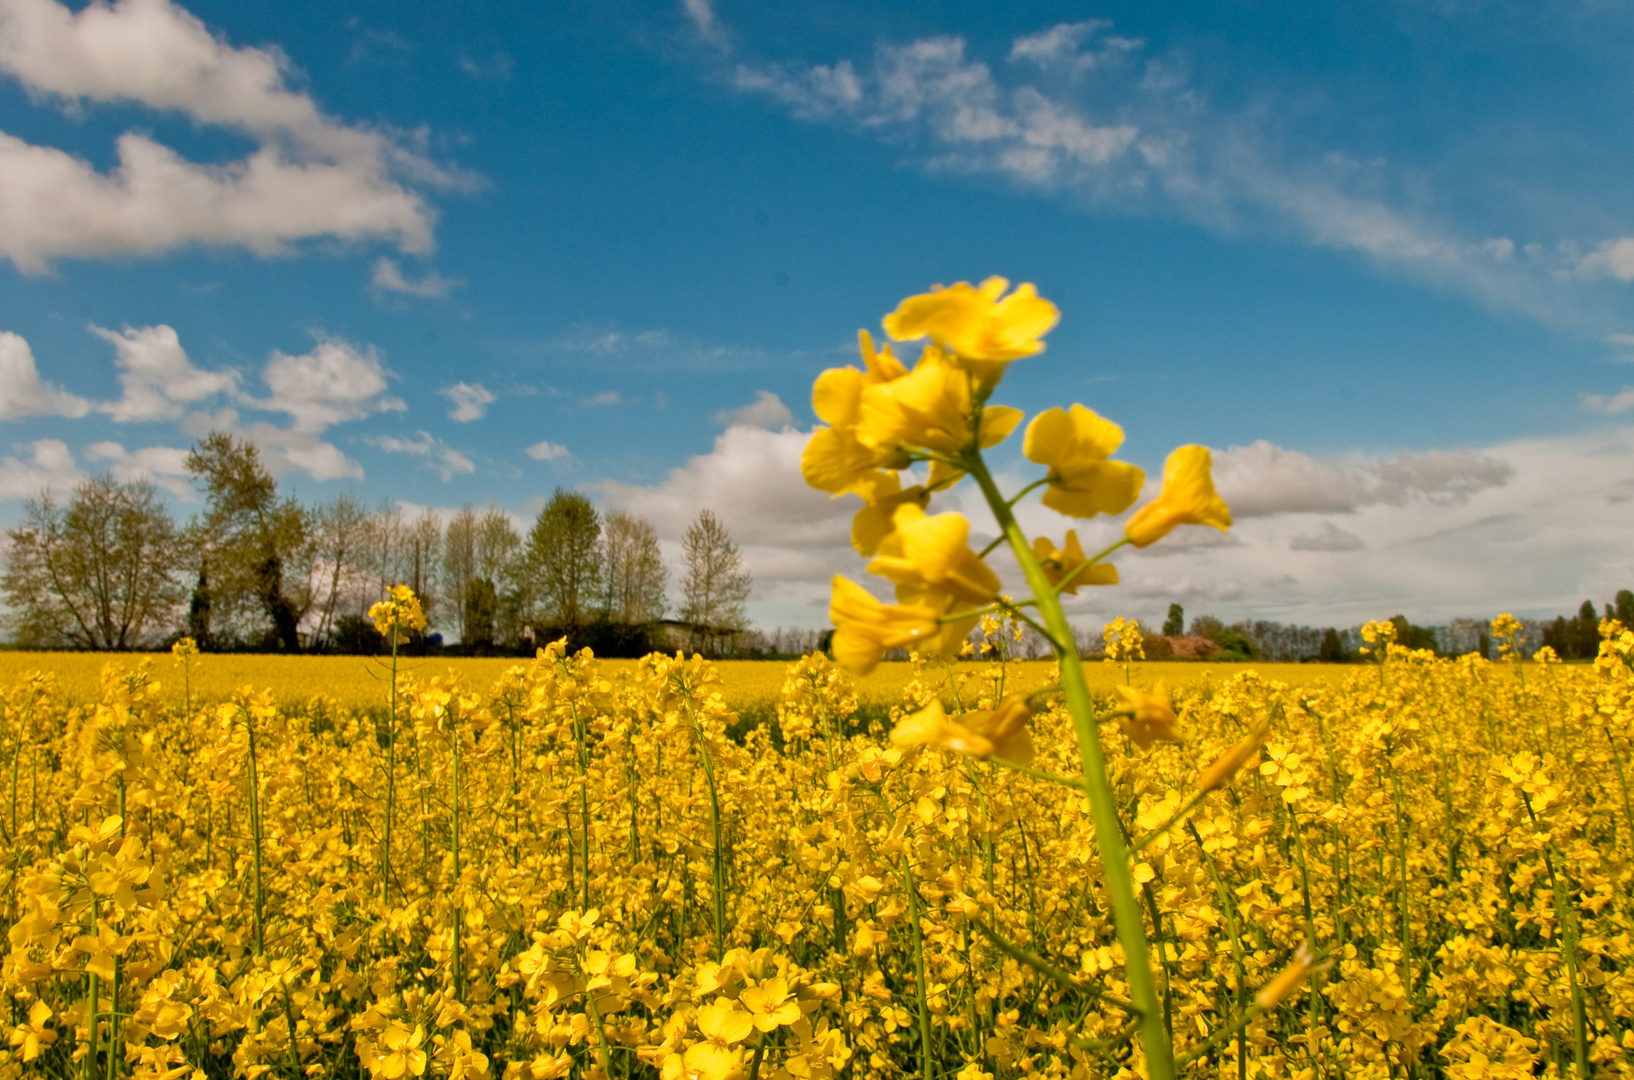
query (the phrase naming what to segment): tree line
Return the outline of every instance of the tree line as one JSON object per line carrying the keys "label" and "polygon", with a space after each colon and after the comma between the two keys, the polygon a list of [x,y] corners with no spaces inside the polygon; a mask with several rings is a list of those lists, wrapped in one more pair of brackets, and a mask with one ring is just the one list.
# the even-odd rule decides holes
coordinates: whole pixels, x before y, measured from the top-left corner
{"label": "tree line", "polygon": [[186,634],[205,649],[372,653],[383,645],[365,613],[392,585],[407,584],[420,598],[434,631],[410,647],[438,647],[446,636],[473,653],[524,652],[563,635],[604,655],[639,655],[657,648],[687,648],[717,655],[755,644],[745,610],[752,582],[726,526],[708,509],[701,510],[682,540],[679,606],[671,610],[668,572],[652,522],[622,511],[599,512],[585,495],[557,488],[524,535],[498,507],[463,507],[446,520],[428,510],[412,517],[389,505],[372,509],[351,494],[311,507],[281,492],[253,444],[219,432],[201,438],[187,457],[187,470],[204,491],[204,512],[179,525],[150,483],[96,476],[61,498],[47,491],[25,503],[22,524],[6,530],[0,593],[9,609],[5,626],[14,644],[26,647],[119,650],[151,646]]}

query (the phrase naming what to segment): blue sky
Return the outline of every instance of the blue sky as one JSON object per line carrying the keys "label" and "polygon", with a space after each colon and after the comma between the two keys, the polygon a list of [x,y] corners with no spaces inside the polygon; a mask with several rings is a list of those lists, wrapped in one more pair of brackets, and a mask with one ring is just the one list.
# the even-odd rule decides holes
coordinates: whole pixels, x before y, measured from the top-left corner
{"label": "blue sky", "polygon": [[[0,523],[17,520],[24,497],[102,469],[152,477],[192,512],[179,462],[193,436],[223,426],[258,441],[287,484],[312,501],[344,492],[438,509],[495,502],[526,521],[558,483],[649,515],[671,547],[700,506],[722,513],[747,551],[761,624],[822,623],[829,574],[861,572],[845,545],[848,506],[802,490],[794,464],[812,422],[808,387],[821,368],[853,361],[855,332],[929,284],[998,274],[1033,282],[1064,311],[1045,355],[1017,364],[1000,398],[1030,412],[1080,400],[1125,426],[1125,455],[1155,473],[1174,444],[1206,442],[1240,521],[1229,539],[1187,538],[1124,563],[1125,589],[1083,601],[1083,618],[1187,609],[1341,624],[1404,610],[1417,618],[1560,611],[1634,584],[1626,537],[1634,517],[1634,119],[1627,61],[1634,32],[1628,4],[757,4],[732,0],[514,5],[123,3],[68,8],[49,0],[0,0],[0,365]],[[1065,524],[1039,511],[1029,526],[1058,534]],[[1024,478],[1014,447],[996,459]]]}

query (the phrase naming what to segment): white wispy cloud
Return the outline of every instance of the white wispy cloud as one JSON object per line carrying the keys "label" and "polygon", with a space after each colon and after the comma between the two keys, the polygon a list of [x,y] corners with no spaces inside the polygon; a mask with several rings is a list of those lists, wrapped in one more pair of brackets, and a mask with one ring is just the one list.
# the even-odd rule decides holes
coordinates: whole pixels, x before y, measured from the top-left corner
{"label": "white wispy cloud", "polygon": [[449,482],[457,475],[467,475],[475,472],[475,464],[464,454],[427,432],[422,430],[410,439],[386,435],[365,437],[363,441],[389,453],[400,453],[427,459],[428,466],[436,471],[444,482]]}
{"label": "white wispy cloud", "polygon": [[132,104],[184,114],[198,124],[243,132],[259,144],[247,157],[226,164],[193,162],[138,130],[125,133],[115,143],[116,164],[108,173],[56,147],[32,144],[0,132],[0,255],[26,273],[42,273],[60,258],[152,255],[190,245],[243,247],[258,254],[273,254],[302,239],[381,240],[413,253],[431,249],[434,216],[418,189],[471,187],[475,178],[431,161],[411,140],[374,127],[344,123],[323,114],[309,94],[290,87],[297,76],[281,52],[223,43],[194,15],[167,0],[119,0],[72,9],[52,0],[0,1],[0,70],[21,82],[34,95],[77,109],[92,105]]}
{"label": "white wispy cloud", "polygon": [[458,422],[470,422],[483,418],[486,414],[487,406],[497,400],[497,396],[488,390],[480,383],[470,384],[462,382],[438,390],[438,394],[447,398],[453,403],[454,407],[448,414],[450,418]]}
{"label": "white wispy cloud", "polygon": [[85,472],[78,467],[66,443],[58,439],[40,439],[27,445],[26,458],[9,455],[0,459],[0,500],[34,498],[48,491],[60,496],[87,477]]}
{"label": "white wispy cloud", "polygon": [[1603,395],[1584,394],[1581,399],[1583,407],[1590,412],[1615,415],[1634,410],[1634,386],[1624,386],[1617,394]]}
{"label": "white wispy cloud", "polygon": [[29,343],[22,336],[9,332],[0,332],[0,420],[11,420],[32,416],[57,416],[76,418],[86,416],[92,407],[88,400],[68,392],[41,378]]}
{"label": "white wispy cloud", "polygon": [[996,175],[1021,188],[1112,211],[1174,214],[1222,233],[1290,234],[1311,245],[1353,252],[1391,270],[1553,322],[1590,321],[1569,289],[1570,280],[1598,277],[1634,280],[1634,239],[1606,239],[1585,256],[1574,242],[1518,244],[1509,236],[1473,231],[1421,208],[1428,200],[1392,199],[1376,192],[1406,186],[1404,177],[1390,178],[1390,162],[1360,164],[1336,147],[1315,148],[1301,158],[1283,150],[1263,111],[1222,112],[1186,77],[1184,56],[1152,56],[1142,41],[1110,34],[1111,23],[1092,20],[1059,24],[1016,39],[998,66],[971,55],[965,38],[950,34],[879,45],[866,60],[737,62],[724,75],[738,90],[776,100],[798,118],[844,127],[886,143],[928,172]]}
{"label": "white wispy cloud", "polygon": [[761,390],[754,401],[735,409],[723,409],[715,413],[711,419],[716,425],[727,427],[738,425],[773,429],[793,426],[795,421],[792,413],[774,392]]}
{"label": "white wispy cloud", "polygon": [[434,269],[428,270],[416,280],[406,279],[397,260],[382,256],[375,263],[372,270],[371,287],[379,292],[405,295],[423,298],[442,298],[447,296],[452,289],[461,285],[463,281],[443,277]]}
{"label": "white wispy cloud", "polygon": [[525,453],[533,460],[551,463],[566,463],[571,461],[573,456],[566,446],[545,440],[531,445],[525,449]]}
{"label": "white wispy cloud", "polygon": [[92,325],[91,332],[114,346],[123,394],[119,400],[98,405],[98,409],[119,422],[167,420],[181,417],[186,406],[220,394],[232,394],[238,389],[239,373],[230,369],[209,372],[193,365],[173,328],[162,324],[139,328],[125,327],[117,332]]}
{"label": "white wispy cloud", "polygon": [[102,441],[85,447],[85,458],[90,461],[106,462],[108,473],[121,482],[148,481],[174,495],[183,502],[196,502],[197,492],[185,464],[190,450],[186,448],[153,446],[130,451],[118,442]]}

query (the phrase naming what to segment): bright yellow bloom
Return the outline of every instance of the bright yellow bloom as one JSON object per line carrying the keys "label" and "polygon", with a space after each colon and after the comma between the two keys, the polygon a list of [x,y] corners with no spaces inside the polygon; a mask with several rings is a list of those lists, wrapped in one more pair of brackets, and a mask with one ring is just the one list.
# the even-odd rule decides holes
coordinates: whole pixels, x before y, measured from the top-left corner
{"label": "bright yellow bloom", "polygon": [[820,374],[813,387],[813,409],[830,426],[815,430],[802,455],[802,474],[811,486],[840,495],[877,476],[880,469],[901,469],[910,463],[906,453],[893,446],[880,448],[857,441],[862,395],[866,389],[906,377],[908,371],[888,350],[876,352],[867,331],[859,331],[860,348],[867,370],[863,372],[851,367],[829,369]]}
{"label": "bright yellow bloom", "polygon": [[931,745],[980,758],[992,756],[1025,764],[1032,762],[1034,749],[1027,725],[1033,713],[1024,696],[1013,696],[1000,703],[996,709],[965,713],[956,719],[949,718],[939,700],[934,700],[924,708],[903,718],[892,732],[891,739],[896,746],[905,748],[918,745]]}
{"label": "bright yellow bloom", "polygon": [[966,360],[1002,362],[1036,354],[1045,347],[1038,339],[1055,326],[1060,314],[1054,304],[1038,296],[1032,283],[1023,283],[1005,299],[999,299],[1010,282],[994,275],[975,288],[966,282],[907,298],[882,323],[888,335],[900,341],[930,336],[936,343]]}
{"label": "bright yellow bloom", "polygon": [[1045,505],[1069,516],[1087,518],[1100,513],[1117,514],[1127,509],[1138,496],[1145,480],[1143,471],[1132,464],[1107,460],[1123,441],[1122,429],[1081,404],[1074,404],[1069,412],[1056,407],[1040,414],[1029,423],[1024,440],[1024,453],[1030,460],[1049,467],[1048,486],[1042,500]]}
{"label": "bright yellow bloom", "polygon": [[1200,791],[1207,791],[1224,786],[1260,749],[1268,738],[1269,728],[1262,724],[1254,729],[1244,738],[1229,748],[1212,764],[1199,775],[1196,785]]}
{"label": "bright yellow bloom", "polygon": [[968,545],[969,522],[956,512],[929,516],[915,503],[900,505],[893,517],[894,530],[881,541],[878,554],[868,566],[869,572],[879,574],[897,584],[897,599],[904,603],[936,603],[936,597],[952,595],[966,602],[967,606],[984,604],[996,598],[1002,582]]}
{"label": "bright yellow bloom", "polygon": [[730,1000],[721,999],[700,1009],[697,1018],[698,1027],[705,1040],[687,1048],[683,1059],[687,1075],[702,1080],[723,1080],[737,1070],[743,1054],[734,1048],[755,1030],[752,1016]]}
{"label": "bright yellow bloom", "polygon": [[1173,709],[1172,700],[1164,683],[1160,682],[1151,693],[1140,691],[1128,686],[1120,685],[1114,688],[1123,703],[1118,713],[1122,727],[1131,740],[1143,750],[1149,749],[1155,740],[1174,740],[1179,738],[1178,721]]}
{"label": "bright yellow bloom", "polygon": [[975,616],[944,623],[940,620],[960,602],[949,595],[937,607],[926,603],[884,605],[859,586],[842,577],[835,577],[830,614],[836,628],[831,645],[836,662],[855,674],[866,674],[874,669],[889,648],[910,647],[926,655],[951,657],[957,650],[959,643],[977,623]]}
{"label": "bright yellow bloom", "polygon": [[45,1025],[53,1011],[44,1001],[36,1001],[30,1009],[26,1023],[16,1026],[10,1034],[10,1046],[20,1048],[22,1062],[33,1062],[45,1047],[55,1043],[59,1033]]}
{"label": "bright yellow bloom", "polygon": [[978,440],[975,422],[975,408],[970,375],[937,347],[927,347],[911,373],[893,381],[866,386],[861,390],[856,435],[857,441],[883,455],[894,451],[925,450],[948,456],[958,455],[977,442],[983,449],[999,444],[1014,428],[1024,415],[1018,410],[1003,406],[986,406],[979,415],[980,431]]}
{"label": "bright yellow bloom", "polygon": [[384,1052],[377,1051],[376,1059],[369,1064],[375,1075],[390,1080],[394,1080],[407,1074],[418,1076],[425,1074],[427,1064],[427,1054],[421,1047],[425,1040],[425,1028],[417,1025],[412,1032],[401,1022],[394,1021],[380,1036],[380,1045]]}
{"label": "bright yellow bloom", "polygon": [[408,585],[396,585],[389,589],[389,599],[372,605],[368,614],[380,634],[390,637],[395,632],[423,630],[427,627],[427,621],[418,599]]}
{"label": "bright yellow bloom", "polygon": [[1079,587],[1086,585],[1115,585],[1120,581],[1117,568],[1109,564],[1097,564],[1086,566],[1087,560],[1074,530],[1069,530],[1066,535],[1063,548],[1058,551],[1047,537],[1035,537],[1032,548],[1049,582],[1059,587],[1064,580],[1071,579],[1062,592],[1076,596]]}
{"label": "bright yellow bloom", "polygon": [[1507,611],[1491,621],[1490,627],[1492,637],[1499,643],[1500,657],[1503,661],[1517,662],[1522,658],[1521,651],[1524,628],[1520,621]]}
{"label": "bright yellow bloom", "polygon": [[739,995],[738,1003],[749,1010],[755,1028],[763,1032],[770,1032],[780,1026],[794,1024],[802,1015],[798,1000],[791,995],[787,983],[783,978],[775,976],[758,984],[746,987]]}
{"label": "bright yellow bloom", "polygon": [[1178,448],[1170,454],[1165,464],[1163,488],[1158,497],[1136,512],[1125,525],[1125,535],[1136,547],[1145,547],[1166,535],[1176,527],[1185,524],[1210,525],[1224,532],[1232,523],[1230,510],[1215,492],[1211,474],[1211,454],[1205,446],[1189,445]]}
{"label": "bright yellow bloom", "polygon": [[1256,994],[1256,1004],[1263,1010],[1270,1010],[1287,998],[1306,980],[1316,967],[1313,952],[1308,942],[1302,942],[1289,964]]}
{"label": "bright yellow bloom", "polygon": [[1108,662],[1127,661],[1145,658],[1144,649],[1144,635],[1138,620],[1118,617],[1103,628],[1103,639],[1105,643],[1105,657]]}
{"label": "bright yellow bloom", "polygon": [[854,516],[852,530],[852,543],[856,550],[864,556],[872,556],[878,551],[880,543],[893,529],[893,518],[898,508],[909,503],[922,507],[928,504],[930,496],[927,488],[919,484],[903,489],[899,476],[895,472],[877,472],[855,484],[851,490],[863,497],[867,505]]}
{"label": "bright yellow bloom", "polygon": [[189,657],[198,655],[197,644],[193,638],[184,636],[176,641],[171,648],[171,652],[178,662],[183,662]]}

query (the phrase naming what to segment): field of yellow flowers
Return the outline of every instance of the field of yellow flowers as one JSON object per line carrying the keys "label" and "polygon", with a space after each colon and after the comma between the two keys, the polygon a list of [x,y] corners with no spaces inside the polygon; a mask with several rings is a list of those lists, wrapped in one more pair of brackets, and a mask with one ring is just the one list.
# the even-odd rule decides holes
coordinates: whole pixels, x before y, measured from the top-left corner
{"label": "field of yellow flowers", "polygon": [[[6,1043],[0,1077],[698,1077],[702,1078],[1128,1076],[1145,1071],[1084,792],[1072,782],[1078,748],[1064,708],[1043,706],[1030,722],[1031,765],[1010,765],[911,737],[914,726],[982,715],[1014,691],[1015,665],[917,666],[888,717],[864,720],[855,684],[820,655],[787,667],[767,722],[741,730],[714,664],[661,656],[610,664],[554,646],[491,679],[408,672],[369,709],[284,706],[249,688],[208,704],[176,694],[200,660],[107,667],[98,701],[70,706],[53,676],[21,675],[4,692],[0,753]],[[1102,725],[1101,740],[1133,858],[1163,1014],[1183,1076],[1569,1076],[1581,1050],[1594,1076],[1634,1073],[1631,913],[1634,831],[1627,772],[1634,746],[1634,636],[1612,627],[1597,667],[1445,660],[1384,644],[1384,662],[1297,689],[1253,671],[1177,689],[1178,741],[1148,742],[1138,723]]]}

